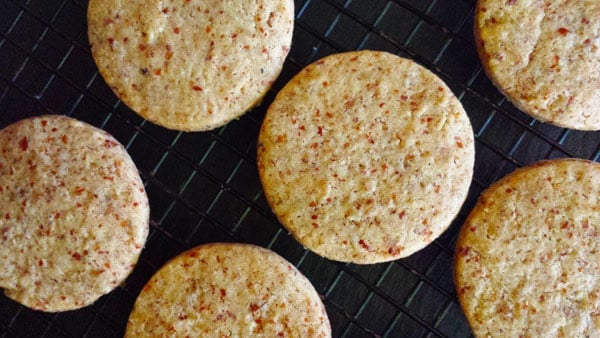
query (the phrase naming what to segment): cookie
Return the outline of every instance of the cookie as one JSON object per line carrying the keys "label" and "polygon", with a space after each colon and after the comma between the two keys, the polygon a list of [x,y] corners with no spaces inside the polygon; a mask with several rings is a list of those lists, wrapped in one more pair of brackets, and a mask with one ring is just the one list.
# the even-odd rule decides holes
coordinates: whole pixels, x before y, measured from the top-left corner
{"label": "cookie", "polygon": [[276,216],[298,241],[316,253],[332,260],[359,263],[373,263],[387,261],[407,256],[429,244],[447,228],[462,206],[472,179],[474,159],[474,141],[470,122],[460,103],[447,86],[434,74],[413,62],[385,52],[357,51],[330,55],[304,68],[278,94],[268,110],[260,131],[258,146],[258,168],[265,195]]}
{"label": "cookie", "polygon": [[542,162],[517,170],[494,184],[482,194],[460,232],[455,257],[455,281],[459,300],[475,335],[481,337],[600,337],[600,164],[579,159],[561,159]]}
{"label": "cookie", "polygon": [[150,121],[170,129],[189,131],[200,131],[216,128],[241,115],[259,103],[280,73],[291,45],[294,17],[294,4],[292,0],[226,1],[206,0],[166,1],[150,0],[119,1],[91,0],[88,7],[88,32],[92,54],[102,76],[118,97],[135,112]]}
{"label": "cookie", "polygon": [[331,329],[325,308],[313,286],[295,267],[274,252],[253,245],[234,243],[214,243],[196,247],[175,257],[154,274],[139,295],[129,318],[125,337],[167,336],[214,337],[249,337],[253,336],[276,337],[331,337]]}
{"label": "cookie", "polygon": [[547,122],[563,127],[584,130],[600,130],[600,2],[593,0],[561,1],[514,0],[478,0],[475,17],[475,34],[477,48],[487,75],[515,106],[542,122]]}
{"label": "cookie", "polygon": [[8,297],[32,309],[53,312],[77,309],[90,304],[122,283],[132,270],[138,259],[148,233],[149,209],[147,195],[135,165],[121,144],[106,132],[87,124],[64,116],[46,115],[22,120],[5,128],[0,131],[0,286]]}

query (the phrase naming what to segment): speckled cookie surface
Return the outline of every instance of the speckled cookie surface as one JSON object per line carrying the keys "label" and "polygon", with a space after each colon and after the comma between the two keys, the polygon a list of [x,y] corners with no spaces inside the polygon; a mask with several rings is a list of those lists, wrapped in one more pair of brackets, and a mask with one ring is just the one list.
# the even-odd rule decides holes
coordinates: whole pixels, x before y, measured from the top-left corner
{"label": "speckled cookie surface", "polygon": [[583,160],[565,159],[541,162],[518,170],[493,185],[483,193],[463,227],[458,240],[455,258],[455,280],[459,299],[475,335],[481,337],[600,337],[600,164]]}
{"label": "speckled cookie surface", "polygon": [[473,136],[470,123],[460,103],[445,84],[431,72],[411,61],[383,52],[361,51],[331,55],[305,68],[282,89],[268,110],[261,129],[258,144],[258,167],[267,200],[282,224],[304,245],[318,254],[333,260],[361,263],[372,263],[392,260],[406,256],[426,246],[447,228],[461,207],[471,182],[474,159]]}
{"label": "speckled cookie surface", "polygon": [[325,308],[313,286],[294,266],[272,251],[251,245],[232,243],[213,243],[194,248],[177,256],[162,267],[148,282],[138,297],[128,322],[126,337],[168,336],[211,337],[331,337],[331,329]]}
{"label": "speckled cookie surface", "polygon": [[51,312],[76,309],[90,304],[119,285],[131,273],[145,242],[148,230],[149,207],[144,187],[134,164],[124,148],[109,134],[92,126],[64,116],[49,115],[22,120],[0,131],[0,286],[7,296],[31,308]]}
{"label": "speckled cookie surface", "polygon": [[212,129],[240,116],[259,102],[278,76],[291,46],[294,15],[294,4],[292,0],[227,1],[207,0],[166,1],[150,0],[119,1],[90,0],[88,10],[88,34],[93,56],[104,79],[117,95],[133,110],[148,120],[171,129],[196,131]]}
{"label": "speckled cookie surface", "polygon": [[586,130],[600,130],[600,2],[596,0],[578,0],[572,1],[550,0],[478,0],[475,22],[475,33],[478,50],[487,73],[500,90],[518,107],[543,122],[548,122],[564,127]]}

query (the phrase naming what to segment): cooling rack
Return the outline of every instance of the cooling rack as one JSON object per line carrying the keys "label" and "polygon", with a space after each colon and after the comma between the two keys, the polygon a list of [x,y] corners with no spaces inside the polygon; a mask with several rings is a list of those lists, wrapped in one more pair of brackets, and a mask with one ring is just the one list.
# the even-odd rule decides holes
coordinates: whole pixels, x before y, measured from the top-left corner
{"label": "cooling rack", "polygon": [[[91,56],[86,28],[86,0],[0,0],[0,128],[25,117],[49,113],[65,114],[105,129],[125,145],[141,172],[151,203],[151,231],[138,265],[123,285],[87,308],[63,313],[49,314],[30,310],[0,295],[0,337],[119,337],[123,335],[129,313],[140,290],[153,273],[170,258],[190,247],[214,241],[233,241],[251,243],[272,249],[293,263],[311,280],[326,305],[335,337],[468,337],[472,335],[457,300],[452,279],[452,255],[458,230],[480,192],[499,178],[519,167],[539,160],[560,157],[576,157],[600,161],[600,132],[579,132],[540,123],[519,111],[498,92],[486,77],[476,53],[472,33],[475,0],[295,0],[296,21],[292,49],[280,77],[261,105],[241,118],[213,131],[200,133],[184,133],[166,130],[141,119],[118,100],[101,78]],[[441,77],[460,99],[472,122],[476,140],[475,173],[469,195],[461,212],[448,230],[427,248],[407,258],[388,263],[363,266],[328,261],[304,249],[283,229],[271,212],[261,190],[255,161],[256,140],[265,111],[277,91],[304,66],[327,54],[358,49],[384,50],[415,60]]]}

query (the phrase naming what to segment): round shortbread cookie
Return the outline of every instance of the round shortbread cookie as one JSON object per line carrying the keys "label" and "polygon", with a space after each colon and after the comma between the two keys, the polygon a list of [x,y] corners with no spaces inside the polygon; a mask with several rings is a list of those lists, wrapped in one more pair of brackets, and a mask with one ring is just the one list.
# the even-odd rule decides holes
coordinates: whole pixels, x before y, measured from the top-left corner
{"label": "round shortbread cookie", "polygon": [[373,263],[392,260],[407,256],[429,244],[447,228],[462,206],[472,179],[474,159],[474,141],[470,122],[460,103],[445,84],[431,72],[411,61],[385,52],[359,51],[331,55],[305,68],[282,89],[269,108],[260,132],[258,144],[258,167],[267,200],[282,224],[304,245],[318,254],[334,260],[358,263]]}
{"label": "round shortbread cookie", "polygon": [[475,18],[475,35],[477,42],[477,48],[487,74],[499,89],[520,109],[543,122],[547,122],[563,127],[585,130],[600,130],[600,0],[576,0],[572,1],[552,0],[478,0]]}
{"label": "round shortbread cookie", "polygon": [[518,170],[494,184],[484,192],[462,228],[458,241],[455,259],[455,281],[460,302],[476,337],[600,337],[600,164],[576,159],[561,159],[541,162]]}
{"label": "round shortbread cookie", "polygon": [[123,2],[115,0],[90,0],[88,10],[88,32],[92,53],[102,76],[118,97],[133,110],[148,120],[167,128],[188,131],[198,131],[216,128],[241,115],[259,103],[280,73],[291,45],[294,19],[294,4],[292,0],[225,1],[209,0],[162,1],[154,0],[136,0]]}
{"label": "round shortbread cookie", "polygon": [[108,133],[85,123],[64,116],[48,115],[22,120],[0,131],[0,286],[7,296],[33,309],[52,312],[76,309],[90,304],[119,285],[129,275],[137,261],[148,234],[149,210],[148,199],[137,169],[124,148]]}
{"label": "round shortbread cookie", "polygon": [[168,336],[215,337],[331,337],[331,329],[325,308],[318,294],[310,282],[292,265],[274,252],[253,245],[234,243],[215,243],[199,246],[181,254],[164,265],[147,283],[138,297],[129,319],[125,337]]}

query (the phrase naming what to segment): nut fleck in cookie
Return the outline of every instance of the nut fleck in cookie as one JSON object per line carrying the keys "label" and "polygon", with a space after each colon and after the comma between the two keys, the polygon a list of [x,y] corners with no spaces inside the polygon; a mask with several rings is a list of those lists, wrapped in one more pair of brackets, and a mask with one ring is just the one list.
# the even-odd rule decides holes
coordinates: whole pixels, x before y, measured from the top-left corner
{"label": "nut fleck in cookie", "polygon": [[478,50],[487,74],[503,93],[520,109],[541,121],[552,123],[559,126],[584,130],[600,130],[600,1],[594,0],[563,1],[559,0],[478,0],[475,18],[475,34]]}
{"label": "nut fleck in cookie", "polygon": [[460,103],[446,85],[431,72],[411,61],[385,52],[360,51],[331,55],[306,67],[283,88],[269,108],[261,129],[258,144],[258,167],[267,200],[282,224],[304,245],[318,254],[333,260],[360,263],[372,263],[392,260],[407,256],[429,244],[447,228],[461,207],[471,182],[474,159],[474,141],[470,123]]}
{"label": "nut fleck in cookie", "polygon": [[113,0],[90,0],[88,10],[88,32],[92,53],[102,76],[119,98],[142,117],[167,128],[188,131],[198,131],[216,128],[241,115],[258,103],[279,75],[291,45],[294,15],[294,4],[292,0],[225,1],[209,0],[164,1],[150,0],[117,1]]}
{"label": "nut fleck in cookie", "polygon": [[232,243],[215,243],[200,246],[183,253],[168,262],[147,283],[138,297],[128,321],[126,337],[166,336],[213,337],[331,337],[331,329],[325,308],[313,286],[294,266],[272,251],[251,245]]}
{"label": "nut fleck in cookie", "polygon": [[518,170],[497,182],[484,192],[461,230],[455,256],[455,281],[460,302],[476,337],[600,337],[600,164],[576,159],[562,159],[542,162]]}
{"label": "nut fleck in cookie", "polygon": [[138,259],[148,233],[149,207],[145,190],[135,165],[121,144],[109,134],[88,124],[64,116],[48,115],[22,120],[0,131],[0,286],[7,296],[33,309],[51,312],[76,309],[90,304],[122,283],[132,270]]}

